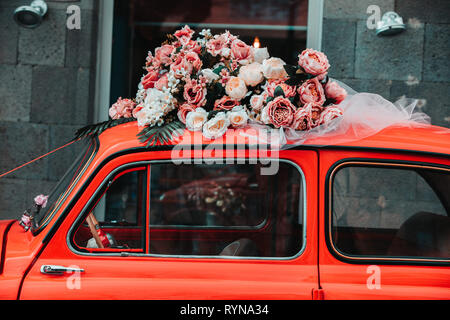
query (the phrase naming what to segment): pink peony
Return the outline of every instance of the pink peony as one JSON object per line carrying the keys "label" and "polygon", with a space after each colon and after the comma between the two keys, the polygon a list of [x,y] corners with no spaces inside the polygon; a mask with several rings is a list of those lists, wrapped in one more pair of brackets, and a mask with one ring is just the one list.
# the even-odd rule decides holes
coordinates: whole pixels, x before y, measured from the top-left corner
{"label": "pink peony", "polygon": [[343,110],[340,108],[334,105],[330,105],[332,106],[325,107],[320,116],[319,123],[319,125],[323,125],[323,124],[327,125],[328,123],[336,118],[343,116]]}
{"label": "pink peony", "polygon": [[311,128],[316,127],[318,124],[319,126],[319,121],[322,110],[323,112],[324,107],[317,105],[311,104],[313,103],[309,103],[305,105],[304,105],[303,109],[308,112],[311,122]]}
{"label": "pink peony", "polygon": [[176,48],[172,45],[166,44],[155,49],[155,58],[154,58],[158,63],[166,66],[172,63],[172,55]]}
{"label": "pink peony", "polygon": [[120,96],[116,103],[113,104],[109,110],[109,116],[113,119],[125,118],[129,118],[133,116],[133,110],[135,106],[135,102],[129,99],[122,99]]}
{"label": "pink peony", "polygon": [[232,109],[236,106],[240,105],[240,102],[231,98],[228,96],[224,96],[220,99],[216,100],[214,106],[214,110],[223,110],[228,111]]}
{"label": "pink peony", "polygon": [[316,105],[322,105],[325,101],[325,96],[323,88],[321,84],[316,77],[305,82],[298,88],[298,92],[300,97],[300,100],[303,104],[312,103]]}
{"label": "pink peony", "polygon": [[288,127],[292,125],[294,113],[297,111],[296,110],[295,106],[291,103],[289,99],[279,96],[273,100],[268,103],[265,109],[266,115],[270,123],[274,125],[276,128],[283,127]]}
{"label": "pink peony", "polygon": [[346,90],[340,86],[339,85],[338,83],[329,81],[326,85],[325,88],[325,94],[327,98],[334,100],[335,103],[338,104],[341,102],[346,98],[347,94]]}
{"label": "pink peony", "polygon": [[209,40],[206,45],[207,50],[212,56],[223,55],[224,51],[227,47],[227,37],[223,34],[218,36],[217,36],[212,39]]}
{"label": "pink peony", "polygon": [[257,111],[261,110],[264,106],[264,104],[268,96],[268,93],[265,91],[259,95],[252,95],[250,99],[250,104],[252,109],[256,111]]}
{"label": "pink peony", "polygon": [[298,57],[298,62],[299,66],[303,68],[306,72],[312,75],[319,75],[325,73],[329,69],[330,65],[326,56],[324,53],[311,49],[305,49]]}
{"label": "pink peony", "polygon": [[133,109],[132,114],[132,116],[137,119],[138,118],[137,114],[142,110],[144,106],[142,105],[138,105]]}
{"label": "pink peony", "polygon": [[148,71],[147,75],[145,75],[141,81],[142,84],[144,89],[146,89],[153,88],[156,82],[158,81],[159,77],[159,72],[156,70],[152,69],[148,69]]}
{"label": "pink peony", "polygon": [[298,108],[295,113],[293,119],[294,117],[294,119],[291,126],[294,130],[302,130],[300,131],[308,130],[310,129],[312,125],[310,113],[307,109],[303,108]]}
{"label": "pink peony", "polygon": [[196,53],[199,54],[201,53],[201,47],[197,41],[193,40],[189,40],[185,45],[185,50],[191,51]]}
{"label": "pink peony", "polygon": [[178,39],[182,46],[188,44],[191,39],[194,32],[189,26],[185,25],[182,29],[178,30],[174,33],[175,37]]}
{"label": "pink peony", "polygon": [[244,42],[238,39],[235,39],[231,44],[231,54],[233,58],[241,64],[244,65],[248,64],[252,62],[254,58],[253,47],[252,47],[248,45]]}
{"label": "pink peony", "polygon": [[269,80],[267,85],[266,88],[267,93],[272,97],[274,96],[275,89],[279,86],[283,90],[285,97],[289,98],[295,96],[296,92],[296,88],[295,86],[291,86],[286,84],[284,79],[280,79],[282,80]]}
{"label": "pink peony", "polygon": [[49,196],[45,196],[43,194],[36,196],[34,199],[34,201],[36,205],[41,207],[44,208],[46,207],[48,199]]}
{"label": "pink peony", "polygon": [[179,107],[177,115],[180,121],[184,124],[186,124],[186,117],[188,113],[194,111],[197,107],[196,105],[185,103]]}
{"label": "pink peony", "polygon": [[203,106],[206,102],[206,98],[207,90],[204,84],[200,82],[197,80],[188,78],[184,87],[184,91],[183,96],[187,103],[192,104],[199,106]]}

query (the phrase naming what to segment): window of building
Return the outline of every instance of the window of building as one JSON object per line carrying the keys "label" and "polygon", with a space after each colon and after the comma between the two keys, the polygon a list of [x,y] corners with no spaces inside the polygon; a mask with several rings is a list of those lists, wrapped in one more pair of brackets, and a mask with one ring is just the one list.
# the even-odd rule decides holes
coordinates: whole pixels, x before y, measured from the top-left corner
{"label": "window of building", "polygon": [[339,169],[333,177],[332,199],[331,234],[333,243],[337,250],[348,256],[387,257],[450,258],[450,189],[450,175],[448,171],[435,170],[407,167],[379,167],[353,166],[349,165]]}

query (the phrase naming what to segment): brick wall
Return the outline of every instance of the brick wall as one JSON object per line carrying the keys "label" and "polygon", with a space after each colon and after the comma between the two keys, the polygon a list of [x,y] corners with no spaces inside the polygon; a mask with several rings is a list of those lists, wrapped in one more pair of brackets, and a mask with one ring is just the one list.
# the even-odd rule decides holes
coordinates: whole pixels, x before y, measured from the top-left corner
{"label": "brick wall", "polygon": [[[10,0],[0,0],[0,84],[0,145],[2,149],[0,157],[0,174],[68,142],[78,128],[92,122],[96,61],[97,0],[70,1],[46,1],[49,9],[41,26],[35,29],[20,28],[13,20],[13,12],[18,6],[27,5],[32,1]],[[62,173],[62,167],[71,162],[74,155],[63,152],[57,156],[44,159],[5,178],[0,179],[0,218],[18,217],[32,202],[33,197],[38,193],[48,193]],[[73,4],[81,6],[81,30],[69,30],[66,26],[67,17],[66,8]]]}
{"label": "brick wall", "polygon": [[[433,124],[450,127],[450,1],[446,0],[325,0],[324,9],[323,38],[322,48],[332,63],[331,76],[345,82],[356,90],[377,93],[393,102],[402,96],[421,99],[422,111],[431,116]],[[369,16],[366,12],[369,5],[379,5],[382,14],[388,11],[395,11],[402,17],[408,29],[404,32],[391,37],[377,36],[374,30],[369,30],[365,24]]]}

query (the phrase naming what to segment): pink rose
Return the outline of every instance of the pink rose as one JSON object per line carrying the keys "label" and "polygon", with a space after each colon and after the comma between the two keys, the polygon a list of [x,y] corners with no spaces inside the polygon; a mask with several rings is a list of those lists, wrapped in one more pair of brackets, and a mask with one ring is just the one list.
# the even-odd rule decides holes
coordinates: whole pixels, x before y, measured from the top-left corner
{"label": "pink rose", "polygon": [[36,196],[34,199],[34,201],[36,205],[41,207],[44,208],[46,207],[48,199],[49,196],[45,196],[43,194]]}
{"label": "pink rose", "polygon": [[334,100],[335,103],[338,104],[344,100],[346,98],[347,94],[346,90],[340,86],[337,82],[332,82],[330,81],[326,84],[325,89],[325,94],[327,98]]}
{"label": "pink rose", "polygon": [[132,100],[128,99],[122,99],[120,96],[116,103],[113,104],[109,110],[109,116],[113,119],[125,118],[129,118],[133,116],[133,110],[135,106],[135,104]]}
{"label": "pink rose", "polygon": [[142,110],[144,106],[143,105],[139,105],[135,107],[132,112],[132,116],[137,119],[138,116],[137,115],[139,112],[140,111]]}
{"label": "pink rose", "polygon": [[291,103],[289,99],[279,96],[273,100],[268,103],[265,109],[266,115],[270,123],[277,127],[277,128],[282,127],[288,127],[292,124],[293,120],[294,114],[296,110],[295,106]]}
{"label": "pink rose", "polygon": [[168,75],[166,72],[165,74],[161,76],[158,80],[158,81],[155,82],[154,87],[159,90],[163,90],[162,89],[167,87],[168,85]]}
{"label": "pink rose", "polygon": [[184,124],[186,124],[186,117],[188,113],[194,111],[197,107],[198,106],[186,103],[180,106],[177,114],[180,121]]}
{"label": "pink rose", "polygon": [[178,30],[174,33],[174,35],[179,41],[182,45],[184,45],[188,44],[191,39],[194,32],[194,31],[189,28],[189,26],[185,25],[182,29]]}
{"label": "pink rose", "polygon": [[159,73],[158,71],[153,69],[149,69],[147,75],[144,76],[141,81],[142,84],[144,89],[146,90],[150,88],[153,88],[156,82],[158,81],[159,77]]}
{"label": "pink rose", "polygon": [[172,63],[172,58],[171,58],[173,51],[174,53],[175,47],[172,45],[166,44],[155,49],[155,60],[156,60],[161,64],[165,65],[166,66]]}
{"label": "pink rose", "polygon": [[267,93],[268,91],[269,96],[273,97],[275,91],[278,86],[283,90],[285,97],[289,98],[295,96],[296,92],[296,88],[295,86],[291,86],[286,84],[284,79],[280,80],[269,80],[267,85],[266,88]]}
{"label": "pink rose", "polygon": [[202,65],[202,62],[199,57],[198,54],[192,51],[190,52],[188,52],[185,56],[186,61],[190,64],[191,64],[193,69],[197,71],[201,69]]}
{"label": "pink rose", "polygon": [[326,125],[331,121],[336,118],[343,116],[343,110],[340,108],[334,105],[330,105],[332,106],[325,107],[320,116],[319,123],[319,125],[323,125],[324,124]]}
{"label": "pink rose", "polygon": [[185,45],[185,49],[189,51],[196,52],[194,53],[200,54],[201,52],[201,47],[198,42],[193,40],[189,40]]}
{"label": "pink rose", "polygon": [[222,34],[222,35],[215,36],[214,38],[209,40],[206,45],[207,50],[212,56],[223,55],[223,49],[227,48],[227,40],[226,36]]}
{"label": "pink rose", "polygon": [[170,65],[170,69],[174,72],[175,72],[175,77],[181,77],[181,75],[179,75],[176,73],[182,70],[180,69],[184,69],[188,74],[191,74],[194,66],[185,59],[185,55],[181,53],[181,54],[178,55],[174,62]]}
{"label": "pink rose", "polygon": [[236,106],[240,105],[240,102],[231,98],[228,96],[224,96],[220,99],[216,100],[214,106],[214,110],[223,110],[228,111],[232,109]]}
{"label": "pink rose", "polygon": [[184,91],[183,96],[187,103],[192,104],[199,106],[204,106],[206,102],[206,98],[207,90],[203,82],[197,81],[198,80],[188,78],[184,87]]}
{"label": "pink rose", "polygon": [[299,87],[298,91],[300,98],[300,100],[303,104],[312,103],[316,105],[322,105],[325,101],[325,96],[323,88],[320,82],[315,78],[314,78],[305,82]]}
{"label": "pink rose", "polygon": [[298,57],[298,62],[299,66],[303,68],[306,72],[312,75],[318,75],[324,73],[328,70],[330,66],[327,58],[325,54],[321,52],[311,49],[305,49]]}
{"label": "pink rose", "polygon": [[254,57],[253,52],[253,47],[252,47],[248,45],[244,42],[238,39],[235,39],[231,44],[231,51],[232,57],[236,60],[241,64],[244,65],[248,64],[252,62]]}

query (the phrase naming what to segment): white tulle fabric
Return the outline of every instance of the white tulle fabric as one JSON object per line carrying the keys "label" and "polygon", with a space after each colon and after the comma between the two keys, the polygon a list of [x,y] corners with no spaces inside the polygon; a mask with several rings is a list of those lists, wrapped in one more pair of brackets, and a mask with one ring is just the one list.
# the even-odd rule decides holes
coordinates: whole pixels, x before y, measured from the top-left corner
{"label": "white tulle fabric", "polygon": [[340,86],[347,90],[348,97],[338,105],[343,111],[343,116],[335,119],[326,124],[317,127],[307,131],[297,131],[289,128],[279,129],[279,137],[277,142],[272,141],[272,146],[278,145],[280,149],[286,149],[301,144],[318,142],[319,140],[321,145],[332,145],[339,144],[351,141],[356,141],[373,135],[390,126],[402,126],[417,127],[430,124],[430,117],[424,113],[416,110],[418,101],[417,99],[402,98],[394,103],[387,100],[378,94],[366,93],[358,93],[342,82],[332,79],[334,81],[338,82]]}

